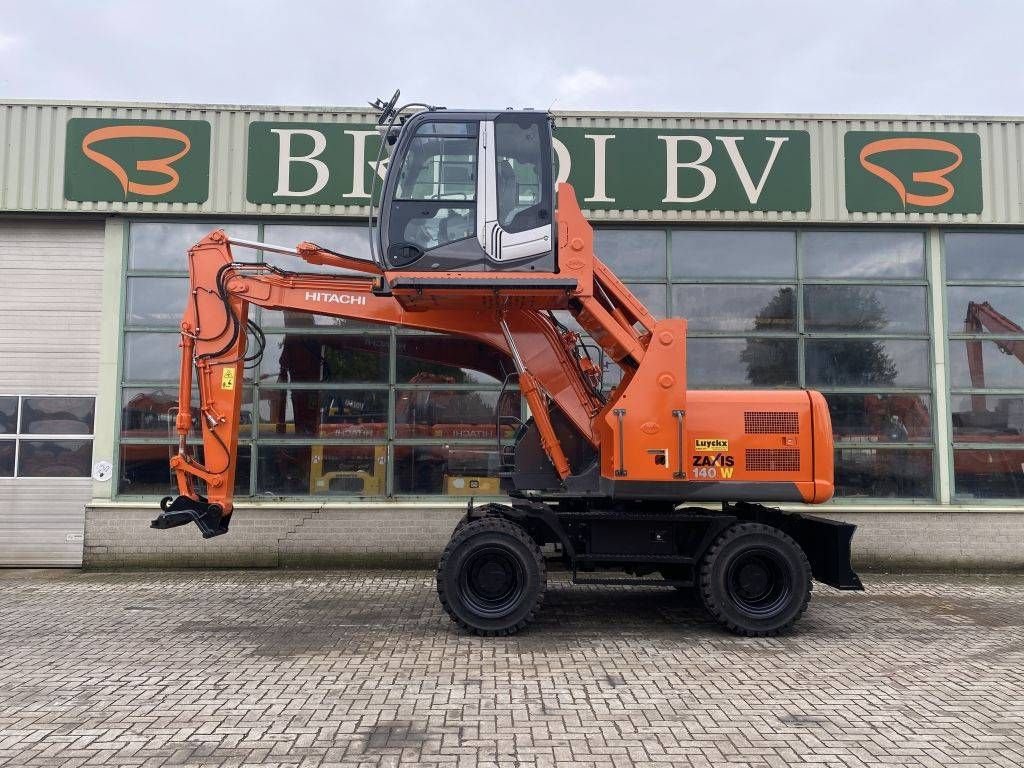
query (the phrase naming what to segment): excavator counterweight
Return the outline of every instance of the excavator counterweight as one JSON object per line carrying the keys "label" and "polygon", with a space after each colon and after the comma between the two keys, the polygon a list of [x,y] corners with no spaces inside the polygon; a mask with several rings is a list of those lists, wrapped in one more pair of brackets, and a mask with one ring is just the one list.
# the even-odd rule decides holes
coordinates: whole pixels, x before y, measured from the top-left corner
{"label": "excavator counterweight", "polygon": [[[713,615],[730,630],[753,635],[773,634],[793,623],[805,609],[812,576],[840,588],[861,588],[849,562],[853,526],[766,507],[761,502],[822,503],[833,495],[833,445],[828,408],[821,394],[810,391],[708,391],[687,389],[685,319],[657,319],[594,253],[593,234],[570,185],[553,181],[550,118],[539,112],[468,112],[428,109],[409,114],[394,106],[381,103],[381,131],[391,151],[370,261],[303,243],[294,248],[235,240],[223,231],[212,232],[189,251],[190,300],[183,316],[178,453],[171,461],[179,495],[165,499],[153,527],[167,528],[195,522],[206,537],[226,534],[232,511],[244,366],[262,353],[263,334],[248,317],[249,306],[318,314],[452,335],[490,347],[509,363],[531,417],[517,429],[500,485],[510,501],[469,507],[440,562],[437,584],[442,603],[456,622],[481,634],[506,634],[528,624],[543,592],[540,548],[551,544],[578,581],[581,573],[616,570],[638,583],[696,588]],[[234,256],[246,247],[288,253],[311,264],[338,269],[336,274],[293,272]],[[618,383],[608,392],[581,338],[558,320],[568,314],[620,372]],[[197,426],[203,438],[202,462],[190,453],[187,439]],[[375,472],[346,478],[382,489]],[[313,490],[327,482],[321,473],[309,483]],[[193,379],[198,387],[198,403],[191,403]],[[718,510],[691,505],[718,501]]]}

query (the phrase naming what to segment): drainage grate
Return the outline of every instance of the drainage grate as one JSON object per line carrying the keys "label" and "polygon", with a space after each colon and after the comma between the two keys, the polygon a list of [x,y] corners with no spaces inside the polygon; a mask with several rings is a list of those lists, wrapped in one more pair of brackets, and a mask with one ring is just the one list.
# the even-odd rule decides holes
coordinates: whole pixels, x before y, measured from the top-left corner
{"label": "drainage grate", "polygon": [[794,412],[778,412],[755,411],[744,413],[745,434],[797,434],[799,429],[798,424],[798,414]]}
{"label": "drainage grate", "polygon": [[750,472],[798,472],[800,468],[800,449],[749,449],[745,450],[745,458],[746,470]]}

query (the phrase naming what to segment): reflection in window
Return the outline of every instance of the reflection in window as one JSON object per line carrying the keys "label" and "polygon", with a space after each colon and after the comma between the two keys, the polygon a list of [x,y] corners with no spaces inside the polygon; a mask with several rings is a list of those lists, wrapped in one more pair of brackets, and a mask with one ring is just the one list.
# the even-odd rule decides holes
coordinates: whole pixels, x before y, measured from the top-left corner
{"label": "reflection in window", "polygon": [[362,440],[387,438],[388,416],[388,391],[384,389],[310,389],[294,388],[284,389],[261,387],[259,391],[259,436],[279,438],[294,437]]}
{"label": "reflection in window", "polygon": [[958,449],[953,451],[954,477],[954,495],[963,498],[996,499],[1019,499],[1024,497],[1024,450],[991,448],[993,449]]}
{"label": "reflection in window", "polygon": [[19,443],[18,470],[19,477],[77,477],[86,478],[90,476],[92,449],[92,439],[80,440],[35,440],[21,439]]}
{"label": "reflection in window", "polygon": [[672,286],[674,314],[688,320],[688,329],[696,331],[796,331],[795,289],[791,286],[765,285],[687,284]]}
{"label": "reflection in window", "polygon": [[948,286],[947,291],[947,303],[949,332],[1024,334],[1024,287],[1018,286]]}
{"label": "reflection in window", "polygon": [[502,383],[507,376],[515,371],[511,359],[491,347],[480,342],[438,335],[400,336],[397,341],[397,381],[422,384],[445,384]]}
{"label": "reflection in window", "polygon": [[15,396],[4,396],[0,398],[0,434],[12,434],[17,431],[18,409],[18,398]]}
{"label": "reflection in window", "polygon": [[95,402],[93,397],[23,397],[20,433],[24,435],[90,435],[93,429]]}
{"label": "reflection in window", "polygon": [[793,339],[761,338],[737,339],[689,338],[687,352],[687,367],[689,386],[693,388],[738,387],[748,386],[763,387],[795,386],[797,382],[797,342]]}
{"label": "reflection in window", "polygon": [[499,459],[496,449],[488,446],[466,445],[438,445],[434,446],[395,446],[395,492],[399,494],[421,495],[476,496],[499,495]]}
{"label": "reflection in window", "polygon": [[930,407],[930,399],[927,395],[907,394],[831,394],[825,395],[830,410],[833,433],[837,441],[856,442],[899,442],[930,441],[932,436]]}
{"label": "reflection in window", "polygon": [[388,365],[390,338],[386,335],[343,335],[288,333],[284,334],[267,334],[266,350],[260,365],[260,381],[274,383],[309,383],[326,382],[349,383],[386,383],[388,379]]}
{"label": "reflection in window", "polygon": [[124,337],[124,359],[123,374],[125,379],[133,381],[174,381],[178,379],[180,370],[180,335],[176,333],[157,333],[127,332]]}
{"label": "reflection in window", "polygon": [[257,494],[271,496],[314,495],[381,496],[386,490],[387,453],[385,445],[315,445],[261,446],[258,453]]}
{"label": "reflection in window", "polygon": [[1024,260],[1021,256],[1024,251],[1024,233],[1016,232],[948,232],[943,234],[944,254],[946,265],[947,280],[1024,280]]}
{"label": "reflection in window", "polygon": [[949,345],[951,386],[958,388],[973,388],[996,387],[1021,388],[1024,384],[1024,339],[980,339],[976,340],[950,340]]}
{"label": "reflection in window", "polygon": [[[447,207],[425,206],[419,207],[405,202],[397,208],[390,224],[392,241],[390,249],[396,253],[403,246],[409,244],[416,246],[419,250],[411,250],[409,259],[415,260],[421,251],[427,251],[455,241],[475,235],[476,230],[475,207]],[[398,265],[399,261],[392,253],[392,260]]]}
{"label": "reflection in window", "polygon": [[861,386],[884,387],[890,386],[927,387],[930,382],[930,362],[927,342],[922,340],[825,339],[809,339],[806,344],[806,378],[808,386]]}
{"label": "reflection in window", "polygon": [[922,278],[924,274],[924,238],[922,233],[909,232],[851,231],[823,231],[807,230],[800,235],[804,277],[817,278],[842,277],[851,278]]}
{"label": "reflection in window", "polygon": [[[164,444],[122,444],[120,451],[118,493],[128,495],[176,495],[176,487],[169,465],[170,458],[177,452],[177,444],[166,443]],[[235,495],[249,496],[250,481],[251,451],[249,445],[239,445],[234,488]],[[201,463],[204,450],[201,445],[194,445],[189,448]]]}
{"label": "reflection in window", "polygon": [[451,138],[418,135],[409,143],[397,183],[395,198],[403,201],[474,200],[476,188],[475,171],[477,143],[475,138]]}
{"label": "reflection in window", "polygon": [[231,236],[238,239],[257,240],[257,225],[239,222],[204,222],[186,223],[175,221],[158,221],[154,222],[132,222],[129,231],[129,251],[128,268],[134,270],[161,270],[187,273],[187,251],[205,236],[218,229],[223,229]]}
{"label": "reflection in window", "polygon": [[[499,392],[432,389],[400,389],[396,391],[395,418],[396,438],[495,439],[497,434],[497,416],[521,418],[520,395],[515,391],[506,392],[498,409]],[[501,427],[503,440],[513,438],[517,427],[506,420]]]}
{"label": "reflection in window", "polygon": [[650,230],[642,229],[626,230],[597,228],[594,232],[594,251],[598,258],[604,263],[619,277],[642,277],[652,279],[663,279],[666,274],[666,234],[664,230]]}
{"label": "reflection in window", "polygon": [[979,394],[955,395],[951,398],[951,406],[953,437],[958,442],[982,443],[993,442],[1024,442],[1024,395],[1012,395],[1008,396]]}
{"label": "reflection in window", "polygon": [[902,287],[865,285],[809,285],[804,287],[805,311],[805,327],[811,331],[868,332],[875,331],[891,333],[908,332],[922,333],[927,331],[927,303],[926,288],[913,286]]}
{"label": "reflection in window", "polygon": [[11,439],[0,439],[0,477],[13,477],[15,466],[15,441]]}
{"label": "reflection in window", "polygon": [[836,498],[864,497],[887,498],[929,498],[933,496],[932,475],[932,452],[928,450],[915,450],[872,448],[838,448],[835,453]]}
{"label": "reflection in window", "polygon": [[184,278],[144,277],[129,277],[127,281],[126,312],[126,323],[130,325],[165,326],[178,330],[189,294],[188,280]]}
{"label": "reflection in window", "polygon": [[791,231],[721,230],[679,230],[672,231],[672,277],[677,280],[700,277],[725,278],[793,278],[796,274],[796,234]]}

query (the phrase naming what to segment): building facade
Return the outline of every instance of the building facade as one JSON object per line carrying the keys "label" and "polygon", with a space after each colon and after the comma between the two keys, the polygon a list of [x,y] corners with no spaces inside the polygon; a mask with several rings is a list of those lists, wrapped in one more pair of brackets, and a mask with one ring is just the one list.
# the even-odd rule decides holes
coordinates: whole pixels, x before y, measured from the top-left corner
{"label": "building facade", "polygon": [[[521,415],[525,406],[505,381],[510,362],[471,342],[325,317],[253,310],[268,339],[265,355],[246,377],[235,517],[230,535],[204,542],[191,527],[161,533],[147,528],[159,498],[172,492],[167,462],[174,440],[179,321],[187,296],[187,247],[215,228],[235,237],[291,246],[304,240],[357,256],[368,253],[367,219],[379,148],[373,115],[361,111],[267,107],[23,102],[0,104],[0,565],[55,565],[380,563],[432,559],[470,498],[494,493],[500,441],[494,414]],[[961,118],[559,113],[555,128],[558,180],[571,182],[596,232],[596,251],[655,313],[689,318],[688,375],[691,388],[815,388],[830,403],[836,440],[836,499],[818,512],[860,524],[854,554],[859,563],[898,566],[1021,567],[1024,562],[1024,126],[1017,118]],[[255,258],[300,272],[315,269],[281,254],[257,251]],[[473,173],[454,156],[444,174]]]}

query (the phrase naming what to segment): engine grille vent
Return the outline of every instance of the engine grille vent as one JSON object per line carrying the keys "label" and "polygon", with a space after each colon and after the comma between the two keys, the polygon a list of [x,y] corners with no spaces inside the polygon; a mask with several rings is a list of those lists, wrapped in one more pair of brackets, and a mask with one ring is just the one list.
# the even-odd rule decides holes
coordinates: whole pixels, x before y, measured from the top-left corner
{"label": "engine grille vent", "polygon": [[798,414],[794,412],[783,412],[753,411],[744,413],[745,434],[797,434],[799,430],[798,421]]}
{"label": "engine grille vent", "polygon": [[800,449],[774,449],[748,448],[745,452],[745,463],[747,472],[798,472],[800,468]]}

